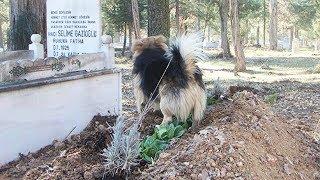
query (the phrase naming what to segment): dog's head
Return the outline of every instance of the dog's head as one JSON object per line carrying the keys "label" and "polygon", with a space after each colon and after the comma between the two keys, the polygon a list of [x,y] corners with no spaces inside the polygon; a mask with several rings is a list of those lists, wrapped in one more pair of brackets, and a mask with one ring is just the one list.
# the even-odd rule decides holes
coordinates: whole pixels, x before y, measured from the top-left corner
{"label": "dog's head", "polygon": [[169,47],[166,44],[166,40],[167,40],[164,36],[160,35],[158,36],[153,36],[145,38],[140,39],[135,41],[132,46],[132,49],[131,49],[133,53],[141,53],[144,49],[149,48],[160,48],[165,50]]}

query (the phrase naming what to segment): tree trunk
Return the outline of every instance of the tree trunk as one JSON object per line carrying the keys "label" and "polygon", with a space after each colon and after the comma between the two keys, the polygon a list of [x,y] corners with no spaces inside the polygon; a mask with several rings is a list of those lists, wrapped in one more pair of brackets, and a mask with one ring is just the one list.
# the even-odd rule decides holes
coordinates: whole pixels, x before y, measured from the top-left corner
{"label": "tree trunk", "polygon": [[133,29],[132,31],[133,27],[132,23],[131,22],[128,28],[129,32],[128,31],[129,35],[129,49],[131,49],[132,45],[133,38],[132,33],[133,35]]}
{"label": "tree trunk", "polygon": [[2,24],[3,24],[1,17],[0,19],[0,49],[4,49],[4,45],[3,40],[4,39],[3,36]]}
{"label": "tree trunk", "polygon": [[177,29],[177,35],[181,33],[180,22],[180,4],[179,0],[175,0],[175,10],[176,8],[175,17],[175,21]]}
{"label": "tree trunk", "polygon": [[196,26],[196,28],[197,32],[201,30],[201,22],[199,17],[197,17]]}
{"label": "tree trunk", "polygon": [[148,36],[163,35],[168,38],[170,37],[170,17],[169,0],[148,0]]}
{"label": "tree trunk", "polygon": [[249,33],[250,29],[249,26],[249,22],[247,19],[245,22],[246,29],[245,27],[246,32],[245,30],[244,40],[244,44],[245,46],[248,45],[249,41]]}
{"label": "tree trunk", "polygon": [[224,58],[228,58],[232,57],[230,50],[230,45],[228,37],[228,19],[229,5],[228,1],[224,0],[219,0],[219,12],[220,16],[221,32],[221,48],[223,49],[222,56]]}
{"label": "tree trunk", "polygon": [[277,48],[277,40],[278,22],[278,15],[277,0],[270,0],[270,27],[269,36],[270,46],[270,50],[276,50]]}
{"label": "tree trunk", "polygon": [[43,40],[42,44],[46,44],[46,0],[10,0],[10,29],[8,47],[11,50],[19,50],[28,49],[28,46],[31,42],[30,38],[32,34],[40,34]]}
{"label": "tree trunk", "polygon": [[294,32],[294,27],[292,27],[294,26],[290,27],[289,32],[290,33],[289,46],[289,47],[292,52],[293,46]]}
{"label": "tree trunk", "polygon": [[132,4],[132,8],[133,22],[134,29],[135,39],[139,39],[141,38],[140,25],[140,21],[139,10],[138,1],[136,0],[131,0]]}
{"label": "tree trunk", "polygon": [[124,39],[122,52],[122,56],[126,55],[125,54],[127,41],[127,23],[125,23],[124,28]]}
{"label": "tree trunk", "polygon": [[256,42],[257,46],[260,46],[260,26],[258,26],[257,29],[257,36],[256,39],[257,37]]}
{"label": "tree trunk", "polygon": [[239,9],[238,4],[239,6],[239,1],[237,0],[230,0],[231,17],[231,21],[232,31],[233,41],[235,52],[235,57],[236,55],[235,62],[235,72],[241,72],[246,70],[245,56],[244,55],[243,46],[241,42],[240,28],[239,17]]}
{"label": "tree trunk", "polygon": [[263,45],[266,46],[266,16],[267,18],[266,9],[266,0],[263,0]]}

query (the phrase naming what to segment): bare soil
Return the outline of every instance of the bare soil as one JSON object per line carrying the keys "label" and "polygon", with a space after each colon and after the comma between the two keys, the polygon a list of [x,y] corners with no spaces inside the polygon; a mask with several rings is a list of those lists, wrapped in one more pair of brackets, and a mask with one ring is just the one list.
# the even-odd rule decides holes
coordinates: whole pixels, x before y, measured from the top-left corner
{"label": "bare soil", "polygon": [[0,167],[0,179],[68,179],[92,179],[96,178],[101,179],[104,174],[104,167],[102,166],[103,158],[101,155],[102,150],[109,144],[111,137],[108,129],[109,125],[113,125],[115,121],[115,117],[108,117],[96,116],[84,130],[79,134],[70,136],[65,141],[55,141],[51,144],[34,153],[30,153],[27,155],[20,154],[20,156],[17,160]]}
{"label": "bare soil", "polygon": [[316,158],[320,158],[318,149],[310,146],[313,140],[306,136],[292,125],[288,123],[276,115],[271,110],[257,95],[245,91],[241,93],[236,93],[231,101],[227,101],[213,107],[208,112],[202,126],[197,130],[188,133],[178,140],[173,143],[169,149],[161,154],[159,160],[154,164],[144,170],[135,172],[135,179],[246,179],[314,179],[319,178],[319,165]]}

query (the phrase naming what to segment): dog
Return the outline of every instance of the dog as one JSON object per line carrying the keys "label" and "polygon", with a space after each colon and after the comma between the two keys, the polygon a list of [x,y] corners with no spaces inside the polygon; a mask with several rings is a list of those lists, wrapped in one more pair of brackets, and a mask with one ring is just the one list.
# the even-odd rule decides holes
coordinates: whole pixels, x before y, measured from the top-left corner
{"label": "dog", "polygon": [[132,47],[134,64],[133,72],[134,78],[134,93],[138,110],[138,112],[142,112],[142,105],[150,101],[154,102],[154,109],[156,110],[160,109],[164,117],[163,118],[162,125],[171,121],[174,115],[179,120],[186,121],[192,112],[194,121],[199,124],[204,115],[204,112],[206,108],[206,99],[207,99],[205,86],[202,77],[202,72],[196,64],[197,60],[205,59],[205,55],[201,48],[201,39],[196,33],[188,36],[184,35],[172,41],[168,47],[166,44],[166,39],[162,36],[155,36],[142,39],[135,42]]}

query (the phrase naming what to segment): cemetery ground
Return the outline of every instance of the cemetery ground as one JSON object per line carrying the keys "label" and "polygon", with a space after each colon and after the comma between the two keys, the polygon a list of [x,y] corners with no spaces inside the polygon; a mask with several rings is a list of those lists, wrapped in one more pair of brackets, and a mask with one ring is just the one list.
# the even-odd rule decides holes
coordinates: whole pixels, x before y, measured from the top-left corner
{"label": "cemetery ground", "polygon": [[[208,96],[212,95],[219,90],[223,91],[226,97],[216,103],[212,103],[208,106],[205,117],[199,127],[191,129],[180,138],[172,141],[168,149],[161,153],[158,161],[151,165],[141,164],[134,168],[132,173],[126,177],[130,179],[253,179],[320,179],[320,77],[319,70],[320,56],[307,51],[292,54],[288,52],[273,52],[254,49],[246,50],[247,61],[247,71],[236,75],[233,71],[233,61],[213,58],[217,52],[209,51],[212,56],[209,61],[199,62],[199,66],[203,69],[204,77],[208,90]],[[0,166],[0,179],[102,179],[105,174],[105,179],[113,179],[104,173],[102,150],[107,147],[111,139],[109,128],[114,122],[115,118],[96,116],[82,133],[70,136],[62,141],[56,141],[37,152],[19,155],[19,159],[8,164]],[[132,64],[131,60],[124,58],[118,58],[118,66],[123,69],[123,102],[124,116],[129,117],[136,116],[131,82],[132,78],[131,74]],[[161,123],[161,116],[156,113],[150,113],[145,119],[141,129],[143,137],[152,133],[155,125]],[[124,177],[112,177],[120,179]]]}

